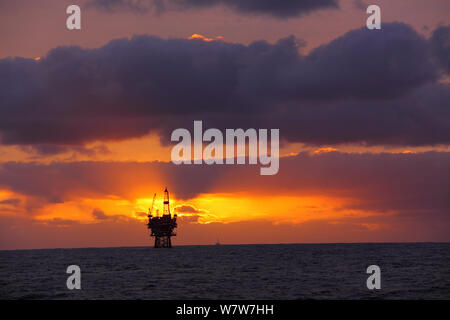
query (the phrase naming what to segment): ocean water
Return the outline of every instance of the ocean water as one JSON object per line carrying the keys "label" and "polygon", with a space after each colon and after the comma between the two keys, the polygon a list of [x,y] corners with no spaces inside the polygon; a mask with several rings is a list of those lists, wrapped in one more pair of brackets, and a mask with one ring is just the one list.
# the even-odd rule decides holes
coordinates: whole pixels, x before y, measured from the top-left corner
{"label": "ocean water", "polygon": [[[406,244],[308,244],[274,245],[177,246],[170,249],[156,249],[149,247],[94,248],[35,250],[0,251],[0,298],[5,299],[276,299],[450,299],[450,243],[410,243]],[[366,286],[366,267],[373,264],[381,267],[381,290],[369,291]],[[81,267],[81,290],[67,290],[66,285],[66,267],[73,264]]]}

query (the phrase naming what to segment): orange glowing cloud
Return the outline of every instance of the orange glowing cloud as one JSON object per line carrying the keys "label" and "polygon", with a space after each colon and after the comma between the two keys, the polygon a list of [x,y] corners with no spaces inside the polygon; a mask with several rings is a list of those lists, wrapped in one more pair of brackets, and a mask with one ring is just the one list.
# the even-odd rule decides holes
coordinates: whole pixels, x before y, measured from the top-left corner
{"label": "orange glowing cloud", "polygon": [[318,149],[313,152],[314,154],[318,154],[330,152],[338,151],[338,149],[330,147],[323,147]]}
{"label": "orange glowing cloud", "polygon": [[198,39],[202,40],[206,42],[208,42],[222,40],[224,39],[223,36],[217,36],[214,38],[208,38],[200,34],[195,33],[188,37],[189,40]]}

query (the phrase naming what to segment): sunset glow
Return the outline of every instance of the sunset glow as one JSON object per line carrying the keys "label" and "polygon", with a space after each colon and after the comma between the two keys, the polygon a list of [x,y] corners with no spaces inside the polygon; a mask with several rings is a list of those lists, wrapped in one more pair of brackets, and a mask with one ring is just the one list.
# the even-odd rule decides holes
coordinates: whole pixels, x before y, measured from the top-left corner
{"label": "sunset glow", "polygon": [[[56,18],[65,15],[57,1],[47,1],[45,6],[20,0],[1,9],[2,22],[12,25],[20,24],[13,33],[3,33],[0,53],[0,249],[56,247],[148,245],[147,214],[156,192],[155,213],[163,211],[163,191],[168,187],[172,212],[178,215],[179,229],[175,244],[212,244],[220,234],[223,243],[449,241],[450,216],[448,197],[450,156],[448,41],[448,1],[436,0],[423,17],[404,9],[402,1],[383,1],[384,10],[382,30],[368,30],[365,20],[367,14],[359,1],[293,3],[258,7],[252,0],[245,7],[237,3],[173,3],[162,11],[143,10],[133,2],[87,5],[81,29],[70,30]],[[259,133],[251,145],[249,135],[244,140],[246,158],[239,164],[233,153],[229,156],[223,140],[223,155],[201,153],[232,129]],[[263,151],[262,140],[268,148],[279,144],[277,167],[271,175],[261,175],[262,157],[249,159],[249,150]],[[182,156],[192,164],[175,162],[172,153],[178,142],[172,135],[178,128],[192,133],[191,153]],[[200,158],[194,151],[194,123],[202,124]],[[272,141],[259,139],[264,129],[279,132],[279,139]],[[415,0],[409,5],[423,12],[423,4]],[[221,133],[205,139],[205,131]],[[224,161],[207,164],[205,160]]]}

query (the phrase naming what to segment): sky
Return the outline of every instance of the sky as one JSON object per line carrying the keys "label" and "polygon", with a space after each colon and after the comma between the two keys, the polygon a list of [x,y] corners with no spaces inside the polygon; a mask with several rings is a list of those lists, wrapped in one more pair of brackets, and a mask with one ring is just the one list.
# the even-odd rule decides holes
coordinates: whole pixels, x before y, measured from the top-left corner
{"label": "sky", "polygon": [[[0,1],[0,250],[75,247],[144,246],[153,244],[146,226],[146,214],[156,192],[156,206],[162,211],[163,189],[169,187],[172,208],[178,215],[178,234],[173,240],[174,245],[228,244],[257,243],[401,242],[450,241],[450,2],[446,0],[417,1],[311,0],[210,0],[91,0],[77,1],[47,0],[31,1]],[[280,129],[279,173],[268,176],[261,176],[257,165],[176,165],[171,162],[171,133],[178,128],[193,130],[193,120],[202,120],[204,128]],[[81,30],[66,29],[66,8],[73,3],[81,7]],[[367,5],[376,3],[381,9],[381,30],[366,29]]]}

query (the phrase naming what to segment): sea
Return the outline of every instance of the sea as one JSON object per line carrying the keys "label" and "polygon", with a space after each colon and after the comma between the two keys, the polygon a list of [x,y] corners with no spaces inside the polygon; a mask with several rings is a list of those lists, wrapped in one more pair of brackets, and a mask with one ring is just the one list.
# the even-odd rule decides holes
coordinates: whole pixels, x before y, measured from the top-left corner
{"label": "sea", "polygon": [[[0,251],[0,299],[7,299],[183,299],[249,299],[253,300],[324,299],[450,299],[450,243],[360,243],[356,244],[297,244],[249,245],[174,246],[170,249],[158,249],[151,247],[129,247],[62,249],[16,250]],[[367,268],[370,264],[380,267],[381,288],[369,290],[367,286]],[[65,272],[70,264],[80,266],[80,289],[69,290],[66,285],[67,278],[72,275]]]}

